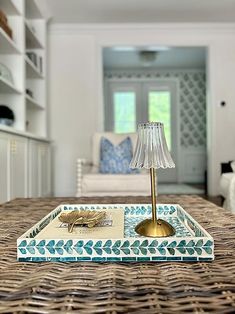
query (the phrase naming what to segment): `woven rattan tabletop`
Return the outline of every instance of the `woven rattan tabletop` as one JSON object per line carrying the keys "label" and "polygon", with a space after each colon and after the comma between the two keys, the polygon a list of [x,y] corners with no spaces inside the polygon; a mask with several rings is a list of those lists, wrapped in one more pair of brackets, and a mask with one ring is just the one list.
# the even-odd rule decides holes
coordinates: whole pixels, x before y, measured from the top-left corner
{"label": "woven rattan tabletop", "polygon": [[72,312],[83,313],[205,313],[235,313],[235,216],[223,209],[196,196],[179,196],[170,195],[159,197],[158,202],[165,203],[179,203],[215,238],[215,261],[195,263],[177,262],[143,263],[97,263],[93,262],[69,263],[53,263],[49,262],[37,263],[25,263],[16,261],[16,239],[50,211],[58,205],[64,203],[80,204],[85,203],[146,203],[151,201],[146,197],[90,198],[79,198],[17,199],[0,206],[0,313],[68,313]]}

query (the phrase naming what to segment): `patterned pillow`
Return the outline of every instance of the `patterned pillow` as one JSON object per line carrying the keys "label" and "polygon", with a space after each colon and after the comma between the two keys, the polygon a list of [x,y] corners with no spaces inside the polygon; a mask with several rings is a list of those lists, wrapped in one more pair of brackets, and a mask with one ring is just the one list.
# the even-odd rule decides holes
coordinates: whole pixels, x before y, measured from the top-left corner
{"label": "patterned pillow", "polygon": [[139,173],[139,169],[130,169],[129,166],[133,153],[132,147],[132,143],[130,137],[128,137],[121,142],[121,143],[116,146],[113,145],[107,138],[103,137],[101,138],[100,147],[100,170],[99,168],[100,173],[113,174],[122,174]]}

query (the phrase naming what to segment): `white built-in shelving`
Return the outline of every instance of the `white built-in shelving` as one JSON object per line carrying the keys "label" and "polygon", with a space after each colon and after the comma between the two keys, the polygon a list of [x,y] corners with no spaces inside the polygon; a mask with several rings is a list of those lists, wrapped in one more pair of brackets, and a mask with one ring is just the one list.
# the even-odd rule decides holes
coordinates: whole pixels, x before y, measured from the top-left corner
{"label": "white built-in shelving", "polygon": [[4,32],[2,28],[0,28],[0,54],[20,54],[20,51],[15,42]]}
{"label": "white built-in shelving", "polygon": [[[0,7],[3,12],[7,15],[15,15],[13,16],[21,15],[20,8],[18,5],[18,3],[21,1],[17,0],[0,0]],[[33,0],[32,2],[34,2]]]}
{"label": "white built-in shelving", "polygon": [[34,99],[28,95],[27,94],[25,95],[26,99],[26,103],[28,107],[29,105],[29,108],[34,109],[42,110],[44,109],[41,105],[40,103],[39,103]]}
{"label": "white built-in shelving", "polygon": [[29,19],[43,19],[43,16],[38,6],[37,2],[30,0],[25,0],[27,9],[25,13],[26,18]]}
{"label": "white built-in shelving", "polygon": [[12,83],[1,77],[0,78],[0,93],[5,94],[11,93],[14,94],[21,94],[21,91],[16,88]]}
{"label": "white built-in shelving", "polygon": [[40,49],[44,48],[43,44],[42,43],[35,32],[33,26],[30,25],[28,21],[25,21],[25,25],[26,41],[26,45],[27,49]]}
{"label": "white built-in shelving", "polygon": [[34,64],[27,56],[25,56],[26,68],[26,73],[27,79],[43,79],[44,77],[42,73],[40,71]]}
{"label": "white built-in shelving", "polygon": [[[40,10],[38,4],[39,0],[0,0],[0,10],[6,14],[8,20],[8,24],[12,30],[13,35],[11,39],[1,27],[0,30],[0,64],[2,64],[10,70],[13,79],[11,82],[6,80],[3,76],[0,76],[0,105],[5,105],[13,110],[15,118],[14,124],[10,129],[20,133],[24,132],[42,138],[47,136],[47,115],[46,92],[46,34],[47,22]],[[2,125],[0,126],[1,131]]]}

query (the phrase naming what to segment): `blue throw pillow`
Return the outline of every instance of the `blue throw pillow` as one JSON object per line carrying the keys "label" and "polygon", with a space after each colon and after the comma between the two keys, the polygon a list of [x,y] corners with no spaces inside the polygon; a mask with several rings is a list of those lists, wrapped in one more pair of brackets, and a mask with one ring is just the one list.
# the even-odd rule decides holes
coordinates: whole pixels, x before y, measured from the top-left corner
{"label": "blue throw pillow", "polygon": [[129,166],[133,154],[132,143],[130,137],[128,137],[121,142],[121,143],[116,146],[115,146],[106,138],[102,137],[101,139],[100,146],[100,170],[99,168],[100,173],[111,174],[122,174],[139,173],[139,169],[130,169]]}

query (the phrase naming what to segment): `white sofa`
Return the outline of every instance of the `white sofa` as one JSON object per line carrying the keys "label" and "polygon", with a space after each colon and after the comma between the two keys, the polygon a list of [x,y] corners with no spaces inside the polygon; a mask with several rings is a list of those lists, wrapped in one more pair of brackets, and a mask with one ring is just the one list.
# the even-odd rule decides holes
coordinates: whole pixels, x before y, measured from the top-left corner
{"label": "white sofa", "polygon": [[[103,174],[99,173],[100,149],[100,142],[102,135],[108,139],[115,145],[119,144],[122,141],[128,136],[129,136],[132,142],[133,149],[135,148],[137,137],[137,133],[123,134],[116,134],[108,132],[104,132],[102,133],[94,133],[92,140],[92,162],[88,162],[87,160],[79,158],[77,160],[77,196],[125,196],[130,195],[134,196],[143,195],[150,195],[150,179],[149,172],[145,170],[138,174]],[[85,166],[89,166],[89,170],[85,171]]]}
{"label": "white sofa", "polygon": [[235,213],[235,172],[227,172],[229,173],[224,173],[221,175],[220,182],[220,195],[223,196],[224,200],[223,207],[229,210],[234,213]]}

